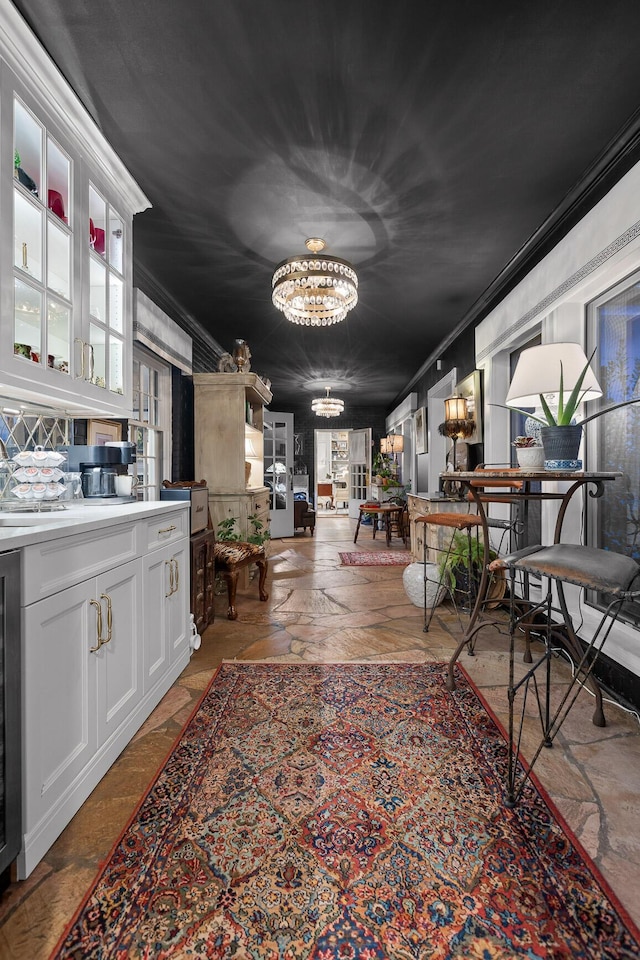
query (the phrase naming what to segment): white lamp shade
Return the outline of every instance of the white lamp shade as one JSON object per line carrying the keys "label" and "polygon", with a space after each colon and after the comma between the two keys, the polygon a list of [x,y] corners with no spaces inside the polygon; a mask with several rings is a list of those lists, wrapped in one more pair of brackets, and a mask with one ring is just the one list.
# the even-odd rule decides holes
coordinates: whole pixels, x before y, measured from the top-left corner
{"label": "white lamp shade", "polygon": [[380,441],[380,450],[383,455],[387,455],[390,451],[389,446],[388,437],[383,437]]}
{"label": "white lamp shade", "polygon": [[[563,398],[565,403],[575,386],[588,360],[580,344],[572,342],[556,342],[533,347],[523,350],[519,358],[505,401],[507,406],[518,407],[538,407],[540,403],[539,395],[543,394],[550,406],[557,406],[562,364],[563,388]],[[603,391],[590,367],[583,381],[581,392],[584,402],[602,397]]]}

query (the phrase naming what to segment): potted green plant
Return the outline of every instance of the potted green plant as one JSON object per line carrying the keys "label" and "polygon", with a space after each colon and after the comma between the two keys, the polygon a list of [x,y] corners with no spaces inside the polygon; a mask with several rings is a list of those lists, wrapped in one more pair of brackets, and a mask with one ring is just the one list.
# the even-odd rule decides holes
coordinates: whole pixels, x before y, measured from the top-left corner
{"label": "potted green plant", "polygon": [[[481,577],[481,573],[484,562],[484,543],[475,537],[470,538],[460,531],[456,531],[453,536],[451,548],[448,552],[442,554],[437,563],[439,581],[448,587],[452,593],[457,593],[469,596],[470,602],[475,598]],[[490,548],[489,562],[497,557],[497,553]],[[469,570],[471,570],[471,583],[469,583]]]}
{"label": "potted green plant", "polygon": [[270,540],[271,535],[269,530],[261,519],[257,515],[253,514],[248,516],[248,520],[251,526],[251,531],[247,536],[247,542],[259,545],[265,545]]}
{"label": "potted green plant", "polygon": [[216,533],[217,539],[220,541],[241,541],[241,535],[238,530],[235,529],[237,521],[237,518],[233,517],[228,517],[218,523]]}
{"label": "potted green plant", "polygon": [[582,430],[585,424],[606,413],[640,401],[640,397],[625,400],[602,409],[576,423],[574,418],[585,394],[583,384],[596,351],[594,350],[581,372],[569,396],[565,396],[563,377],[563,364],[560,360],[560,372],[557,409],[554,413],[543,394],[538,394],[543,416],[506,404],[506,407],[542,424],[541,437],[546,461],[567,462],[576,460],[581,442]]}
{"label": "potted green plant", "polygon": [[377,451],[373,459],[372,468],[375,485],[382,486],[386,480],[387,483],[395,478],[395,472],[393,468],[393,463],[389,457]]}
{"label": "potted green plant", "polygon": [[262,545],[269,541],[271,536],[269,530],[264,523],[256,514],[248,515],[250,531],[244,539],[236,527],[239,518],[233,517],[228,517],[218,523],[216,536],[219,541],[232,542],[246,542],[258,545]]}

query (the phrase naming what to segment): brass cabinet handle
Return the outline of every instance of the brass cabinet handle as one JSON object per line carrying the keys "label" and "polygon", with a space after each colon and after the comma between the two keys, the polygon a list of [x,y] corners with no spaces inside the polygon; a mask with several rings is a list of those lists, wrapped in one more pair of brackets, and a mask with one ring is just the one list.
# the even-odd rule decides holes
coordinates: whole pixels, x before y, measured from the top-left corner
{"label": "brass cabinet handle", "polygon": [[89,351],[89,379],[92,383],[94,381],[95,363],[95,357],[94,346],[91,344],[87,344]]}
{"label": "brass cabinet handle", "polygon": [[166,528],[160,528],[158,531],[158,535],[166,533],[169,533],[176,529],[176,525],[172,525]]}
{"label": "brass cabinet handle", "polygon": [[179,588],[180,578],[178,561],[174,558],[169,559],[171,560],[165,561],[165,565],[169,567],[169,582],[170,588],[168,593],[165,593],[165,597],[169,597],[178,592]]}
{"label": "brass cabinet handle", "polygon": [[110,596],[103,593],[101,596],[101,600],[107,600],[107,636],[103,643],[109,643],[112,638],[112,600]]}
{"label": "brass cabinet handle", "polygon": [[97,615],[97,620],[96,624],[97,628],[97,645],[90,648],[90,652],[94,652],[98,651],[105,641],[102,636],[102,609],[101,602],[92,598],[89,603],[96,607]]}
{"label": "brass cabinet handle", "polygon": [[28,247],[26,242],[22,242],[22,266],[24,270],[28,270]]}

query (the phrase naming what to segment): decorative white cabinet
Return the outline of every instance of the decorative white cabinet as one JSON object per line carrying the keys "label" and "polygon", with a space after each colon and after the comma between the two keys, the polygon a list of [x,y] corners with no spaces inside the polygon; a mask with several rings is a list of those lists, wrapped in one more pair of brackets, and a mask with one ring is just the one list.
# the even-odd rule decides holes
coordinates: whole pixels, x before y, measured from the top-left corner
{"label": "decorative white cabinet", "polygon": [[18,878],[27,877],[189,661],[189,506],[131,522],[115,515],[98,529],[23,547],[22,564],[23,740],[23,845],[18,861]]}
{"label": "decorative white cabinet", "polygon": [[209,492],[209,504],[214,530],[220,521],[230,517],[237,517],[242,537],[250,533],[248,517],[255,514],[267,527],[269,522],[269,490],[264,484],[263,440],[264,406],[271,402],[272,394],[260,377],[252,373],[203,373],[194,375],[194,408],[196,460],[195,467],[196,477],[206,479]]}
{"label": "decorative white cabinet", "polygon": [[8,3],[0,7],[0,206],[3,215],[0,233],[0,394],[16,399],[53,404],[75,415],[129,416],[132,408],[132,216],[150,204],[18,14]]}

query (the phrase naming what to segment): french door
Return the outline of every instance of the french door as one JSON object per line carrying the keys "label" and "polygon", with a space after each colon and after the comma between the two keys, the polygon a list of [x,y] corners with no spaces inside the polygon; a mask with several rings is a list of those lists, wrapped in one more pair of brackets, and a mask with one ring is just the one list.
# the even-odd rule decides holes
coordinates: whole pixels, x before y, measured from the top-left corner
{"label": "french door", "polygon": [[293,437],[293,414],[274,412],[265,409],[263,425],[264,453],[264,484],[269,489],[270,501],[270,530],[272,539],[293,536],[294,532],[294,518],[292,482],[294,458]]}
{"label": "french door", "polygon": [[359,506],[368,498],[371,472],[371,427],[360,430],[352,430],[349,437],[349,518],[359,518]]}

